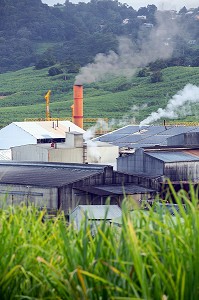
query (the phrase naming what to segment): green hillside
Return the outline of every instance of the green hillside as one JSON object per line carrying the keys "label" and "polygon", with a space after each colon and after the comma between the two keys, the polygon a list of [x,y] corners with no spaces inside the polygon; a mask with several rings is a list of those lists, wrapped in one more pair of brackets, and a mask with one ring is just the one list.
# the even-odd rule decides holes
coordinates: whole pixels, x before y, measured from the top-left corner
{"label": "green hillside", "polygon": [[[129,122],[138,123],[160,107],[164,108],[171,97],[189,83],[199,86],[199,67],[171,67],[162,70],[163,76],[163,82],[151,83],[150,76],[144,77],[139,77],[135,76],[129,79],[115,77],[117,78],[106,79],[106,81],[84,85],[84,118],[108,118],[112,124],[122,125]],[[50,102],[50,109],[51,117],[56,118],[66,118],[71,117],[71,106],[73,102],[73,94],[74,74],[68,74],[65,81],[63,75],[48,76],[48,69],[36,70],[33,68],[29,68],[18,71],[0,74],[0,128],[14,121],[22,121],[26,118],[45,118],[45,102],[44,95],[50,89],[52,92]],[[179,120],[188,121],[198,121],[199,109],[199,104],[195,104],[190,107],[181,109],[180,111],[186,110],[188,116],[181,116]]]}

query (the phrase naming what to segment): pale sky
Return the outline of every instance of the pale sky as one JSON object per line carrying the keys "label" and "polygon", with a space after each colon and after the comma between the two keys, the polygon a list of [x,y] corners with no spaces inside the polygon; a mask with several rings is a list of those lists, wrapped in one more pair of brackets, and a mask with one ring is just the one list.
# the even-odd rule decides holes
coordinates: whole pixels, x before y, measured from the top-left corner
{"label": "pale sky", "polygon": [[[133,7],[136,10],[141,7],[146,6],[149,4],[153,4],[157,6],[159,10],[160,9],[176,9],[177,11],[183,7],[184,6],[186,6],[186,8],[195,8],[199,7],[199,0],[153,0],[120,0],[122,1],[119,0],[119,2],[124,3],[126,3]],[[59,3],[62,4],[66,1],[64,0],[42,0],[42,2],[52,6],[55,4]],[[70,2],[74,3],[83,2],[90,2],[86,0],[71,0]]]}

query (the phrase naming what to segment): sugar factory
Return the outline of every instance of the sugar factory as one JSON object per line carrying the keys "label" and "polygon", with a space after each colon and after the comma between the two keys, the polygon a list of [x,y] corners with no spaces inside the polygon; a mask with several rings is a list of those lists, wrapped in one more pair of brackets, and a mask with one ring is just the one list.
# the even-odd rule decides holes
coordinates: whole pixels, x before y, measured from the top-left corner
{"label": "sugar factory", "polygon": [[198,186],[199,178],[199,126],[165,125],[143,125],[140,129],[140,125],[128,125],[111,132],[88,138],[84,129],[83,104],[83,86],[76,84],[73,88],[74,94],[74,103],[72,107],[72,121],[53,120],[49,119],[49,102],[46,96],[46,121],[13,122],[0,130],[0,195],[6,199],[6,204],[12,204],[31,201],[37,206],[55,210],[64,210],[66,216],[79,205],[105,205],[108,198],[109,204],[121,206],[124,197],[139,204],[143,201],[153,202],[158,193],[164,198],[167,185],[167,179],[170,179],[177,191],[182,187],[188,190],[189,183]]}

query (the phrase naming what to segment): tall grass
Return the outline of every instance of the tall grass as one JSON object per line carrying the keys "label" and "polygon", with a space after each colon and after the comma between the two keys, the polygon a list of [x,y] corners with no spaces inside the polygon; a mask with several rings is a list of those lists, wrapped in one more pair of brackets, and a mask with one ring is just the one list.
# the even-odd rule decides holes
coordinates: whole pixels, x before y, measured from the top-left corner
{"label": "tall grass", "polygon": [[[163,213],[150,207],[148,213],[138,210],[132,214],[127,210],[124,199],[121,227],[102,222],[97,228],[96,234],[93,238],[90,228],[90,224],[85,220],[80,231],[76,230],[73,225],[68,225],[63,214],[53,219],[45,218],[45,211],[39,211],[33,207],[11,207],[6,210],[1,210],[0,225],[0,299],[118,299],[180,299],[199,299],[199,222],[198,199],[195,192],[190,188],[190,201],[184,191],[177,194],[173,190],[175,201],[179,204],[180,212],[176,212],[174,217],[168,212]],[[185,212],[182,202],[186,204]]]}

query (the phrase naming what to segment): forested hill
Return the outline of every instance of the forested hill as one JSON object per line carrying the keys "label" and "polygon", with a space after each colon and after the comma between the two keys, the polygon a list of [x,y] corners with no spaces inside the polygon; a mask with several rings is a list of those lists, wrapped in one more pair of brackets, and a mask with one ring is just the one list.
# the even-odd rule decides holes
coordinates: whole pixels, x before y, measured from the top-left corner
{"label": "forested hill", "polygon": [[[92,61],[97,53],[107,53],[111,50],[117,51],[118,36],[128,36],[139,47],[139,40],[147,37],[149,33],[156,25],[156,20],[157,7],[154,5],[149,5],[136,10],[126,4],[122,4],[118,1],[106,0],[92,0],[88,3],[79,2],[77,5],[67,1],[62,5],[57,4],[52,7],[42,3],[41,0],[0,0],[0,73],[12,70],[17,70],[26,67],[35,65],[36,69],[51,66],[57,63],[62,63],[75,69]],[[199,7],[188,11],[185,6],[179,12],[171,11],[167,11],[161,12],[161,17],[167,20],[174,20],[180,24],[186,34],[174,37],[177,42],[174,50],[172,65],[186,65],[199,66],[199,52],[198,48],[199,40]],[[162,41],[172,43],[168,35],[168,41]]]}

